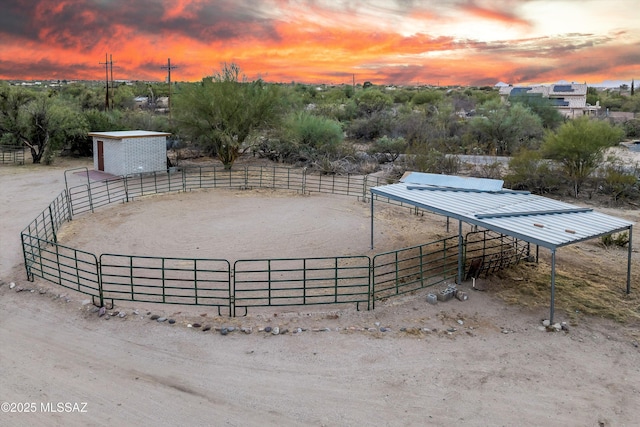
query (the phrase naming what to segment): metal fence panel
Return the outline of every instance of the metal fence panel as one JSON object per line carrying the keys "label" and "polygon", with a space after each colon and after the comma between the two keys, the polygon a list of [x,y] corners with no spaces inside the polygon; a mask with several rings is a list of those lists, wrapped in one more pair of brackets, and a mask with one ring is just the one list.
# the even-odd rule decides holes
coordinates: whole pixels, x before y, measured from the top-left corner
{"label": "metal fence panel", "polygon": [[229,261],[213,259],[154,257],[104,254],[100,256],[100,272],[104,299],[191,305],[230,307],[231,274]]}
{"label": "metal fence panel", "polygon": [[483,274],[486,276],[492,273],[518,263],[521,260],[530,255],[530,245],[526,242],[519,240],[514,237],[487,230],[481,230],[467,233],[464,240],[464,251],[466,278],[474,277],[478,277]]}
{"label": "metal fence panel", "polygon": [[375,255],[373,259],[372,288],[374,302],[381,299],[414,291],[426,287],[435,285],[456,276],[457,270],[458,238],[455,236],[421,245]]}
{"label": "metal fence panel", "polygon": [[0,164],[19,164],[21,165],[25,163],[26,151],[26,147],[22,145],[0,145]]}
{"label": "metal fence panel", "polygon": [[26,268],[28,276],[37,276],[60,286],[96,297],[100,297],[100,284],[97,259],[94,254],[58,244],[33,236],[21,234]]}
{"label": "metal fence panel", "polygon": [[239,260],[234,263],[234,295],[235,307],[281,306],[352,303],[366,303],[369,309],[370,279],[370,259],[366,256],[349,257],[281,259]]}

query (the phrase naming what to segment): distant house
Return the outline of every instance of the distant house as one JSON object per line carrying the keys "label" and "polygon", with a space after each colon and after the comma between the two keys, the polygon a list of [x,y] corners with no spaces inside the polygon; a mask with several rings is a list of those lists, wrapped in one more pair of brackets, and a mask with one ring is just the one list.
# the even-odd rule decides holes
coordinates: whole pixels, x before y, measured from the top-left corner
{"label": "distant house", "polygon": [[171,133],[146,131],[142,130],[134,130],[132,131],[92,132],[88,134],[93,138],[94,170],[101,171],[114,175],[127,175],[165,170],[167,169],[167,144],[166,139]]}
{"label": "distant house", "polygon": [[574,118],[586,115],[594,116],[597,115],[600,107],[598,102],[594,107],[586,103],[587,93],[587,84],[567,83],[556,83],[558,84],[546,85],[516,86],[509,85],[505,86],[500,86],[499,91],[501,98],[503,102],[508,102],[509,98],[516,96],[538,96],[549,99],[554,107],[564,116],[568,118]]}

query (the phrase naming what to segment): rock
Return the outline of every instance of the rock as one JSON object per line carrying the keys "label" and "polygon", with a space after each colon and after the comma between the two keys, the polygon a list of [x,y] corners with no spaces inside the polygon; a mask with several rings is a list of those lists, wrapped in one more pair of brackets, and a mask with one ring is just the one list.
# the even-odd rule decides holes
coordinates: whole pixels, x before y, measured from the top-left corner
{"label": "rock", "polygon": [[538,330],[542,331],[546,331],[546,327],[544,326],[540,326],[539,325]]}
{"label": "rock", "polygon": [[18,292],[22,292],[24,289],[21,287],[19,286],[15,288],[15,291]]}
{"label": "rock", "polygon": [[126,315],[126,312],[122,311],[120,313],[119,311],[118,317],[122,318],[126,317],[127,313]]}
{"label": "rock", "polygon": [[156,320],[160,318],[160,316],[156,314],[152,315],[151,314],[150,320]]}
{"label": "rock", "polygon": [[428,303],[433,305],[437,304],[438,299],[436,294],[430,293],[428,294],[427,295],[427,301]]}
{"label": "rock", "polygon": [[563,331],[567,331],[567,332],[569,331],[569,327],[567,323],[566,322],[562,322],[561,324],[561,328]]}
{"label": "rock", "polygon": [[211,326],[209,325],[205,325],[202,329],[203,333],[204,332],[211,330]]}
{"label": "rock", "polygon": [[272,331],[272,328],[269,326],[268,326],[264,328],[264,332],[267,332],[268,333]]}
{"label": "rock", "polygon": [[223,335],[227,335],[228,333],[228,329],[223,327],[222,329],[221,327],[220,334]]}
{"label": "rock", "polygon": [[380,327],[380,332],[387,332],[391,329],[384,327]]}
{"label": "rock", "polygon": [[275,327],[273,328],[271,333],[274,335],[279,335],[280,331],[279,327]]}
{"label": "rock", "polygon": [[462,301],[464,301],[468,300],[468,294],[465,292],[458,290],[455,292],[455,296],[458,300]]}
{"label": "rock", "polygon": [[90,313],[95,313],[99,311],[100,309],[97,307],[93,306],[90,311],[92,312]]}
{"label": "rock", "polygon": [[43,295],[47,293],[47,290],[43,288],[40,288],[39,290],[39,294]]}
{"label": "rock", "polygon": [[160,317],[156,319],[158,323],[159,322],[161,323],[166,321],[168,319],[165,317]]}
{"label": "rock", "polygon": [[139,311],[137,310],[133,310],[132,314],[135,315],[139,315]]}
{"label": "rock", "polygon": [[382,324],[380,322],[376,322],[374,323],[376,327],[378,327]]}
{"label": "rock", "polygon": [[457,331],[457,329],[453,327],[449,328],[447,330],[448,333],[453,333]]}
{"label": "rock", "polygon": [[246,334],[251,334],[252,332],[252,328],[250,327],[243,327],[241,328],[241,332],[242,332]]}
{"label": "rock", "polygon": [[545,320],[542,321],[542,325],[546,327],[550,326],[550,321],[545,319]]}
{"label": "rock", "polygon": [[99,317],[101,317],[105,315],[106,313],[106,306],[105,308],[104,306],[99,308]]}
{"label": "rock", "polygon": [[168,322],[170,324],[175,324],[176,320],[175,322],[175,319],[169,319]]}
{"label": "rock", "polygon": [[458,318],[457,322],[459,325],[463,325],[464,323],[464,321],[459,319]]}
{"label": "rock", "polygon": [[237,329],[233,326],[229,326],[228,328],[227,326],[227,330],[230,332],[236,331],[234,330]]}
{"label": "rock", "polygon": [[11,289],[15,288],[16,285],[15,282],[10,282],[9,287]]}
{"label": "rock", "polygon": [[302,328],[297,328],[295,331],[295,333],[300,333],[302,332]]}
{"label": "rock", "polygon": [[202,325],[198,323],[193,323],[192,326],[194,328],[200,328]]}
{"label": "rock", "polygon": [[552,325],[552,328],[556,331],[561,331],[562,329],[561,325],[560,323],[556,323]]}

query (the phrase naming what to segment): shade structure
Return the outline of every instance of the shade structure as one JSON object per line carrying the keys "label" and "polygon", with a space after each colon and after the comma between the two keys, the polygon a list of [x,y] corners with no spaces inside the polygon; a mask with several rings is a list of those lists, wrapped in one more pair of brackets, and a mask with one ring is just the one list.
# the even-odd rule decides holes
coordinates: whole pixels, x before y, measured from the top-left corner
{"label": "shade structure", "polygon": [[[464,222],[503,234],[549,249],[552,254],[551,297],[551,308],[550,321],[553,321],[554,311],[555,276],[555,253],[558,248],[613,233],[628,230],[629,240],[626,291],[630,293],[632,240],[632,222],[598,212],[593,209],[581,207],[526,192],[504,189],[502,180],[481,179],[411,172],[405,174],[399,183],[371,188],[371,242],[373,248],[374,202],[376,198],[388,199],[458,220],[459,224],[459,244],[462,245],[461,226]],[[458,256],[458,281],[462,281],[462,256]]]}

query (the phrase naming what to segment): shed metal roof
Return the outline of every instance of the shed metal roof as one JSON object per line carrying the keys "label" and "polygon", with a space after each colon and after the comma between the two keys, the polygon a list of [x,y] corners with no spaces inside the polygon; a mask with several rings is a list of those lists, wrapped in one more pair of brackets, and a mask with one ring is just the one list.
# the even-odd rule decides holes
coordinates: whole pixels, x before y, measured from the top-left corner
{"label": "shed metal roof", "polygon": [[171,133],[151,131],[139,130],[132,130],[130,131],[119,131],[97,132],[92,132],[88,133],[89,136],[96,137],[100,137],[110,139],[116,139],[135,138],[148,137],[167,136],[171,135]]}
{"label": "shed metal roof", "polygon": [[[430,181],[429,174],[412,173],[402,178],[404,182],[371,188],[371,193],[381,197],[385,197],[495,231],[553,250],[560,247],[630,228],[634,224],[629,221],[566,203],[524,192],[492,188],[490,180],[478,180],[476,188],[473,188],[474,178],[465,178],[466,188],[445,187],[441,184],[449,178],[444,174]],[[449,177],[455,184],[461,177]],[[424,184],[425,182],[435,182],[439,185]]]}

